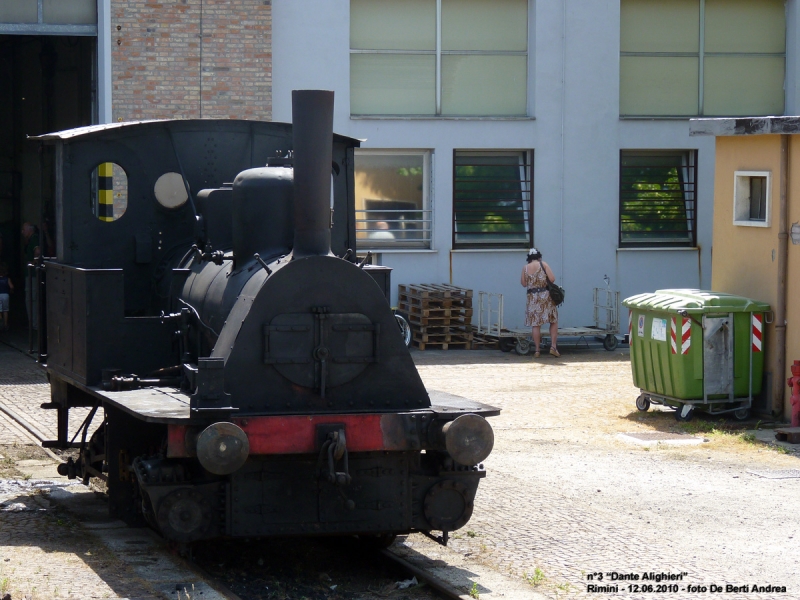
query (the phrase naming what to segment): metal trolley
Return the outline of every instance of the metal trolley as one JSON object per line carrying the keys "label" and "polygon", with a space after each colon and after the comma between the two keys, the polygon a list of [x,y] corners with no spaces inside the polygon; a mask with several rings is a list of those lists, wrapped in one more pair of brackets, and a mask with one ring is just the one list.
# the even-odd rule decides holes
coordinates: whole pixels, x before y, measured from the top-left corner
{"label": "metal trolley", "polygon": [[[489,340],[496,341],[500,349],[505,352],[513,350],[518,354],[526,356],[531,350],[530,328],[516,329],[504,327],[503,320],[504,302],[502,294],[479,291],[478,296],[478,321],[476,333]],[[617,347],[619,342],[616,336],[619,332],[619,292],[607,288],[593,288],[593,307],[594,325],[582,327],[567,327],[558,329],[559,336],[584,338],[590,336],[602,341],[605,349],[611,351]],[[543,333],[542,340],[549,340],[549,336]]]}

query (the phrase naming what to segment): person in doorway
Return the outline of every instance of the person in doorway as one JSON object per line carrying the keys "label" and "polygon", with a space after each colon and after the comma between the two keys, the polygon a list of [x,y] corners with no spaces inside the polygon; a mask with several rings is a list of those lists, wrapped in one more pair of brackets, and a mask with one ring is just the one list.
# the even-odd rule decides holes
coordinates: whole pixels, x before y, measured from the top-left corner
{"label": "person in doorway", "polygon": [[28,277],[28,265],[33,264],[35,259],[39,257],[40,253],[40,248],[39,235],[36,227],[29,222],[25,222],[22,227],[22,240],[24,261],[26,310],[28,314],[29,323],[31,323],[34,330],[38,330],[38,291],[35,284],[35,281]]}
{"label": "person in doorway", "polygon": [[0,263],[0,312],[2,315],[2,325],[0,325],[0,329],[4,331],[8,330],[8,323],[10,304],[10,295],[14,290],[13,284],[8,276],[8,271],[7,267],[4,263]]}
{"label": "person in doorway", "polygon": [[560,356],[557,346],[558,322],[558,310],[551,300],[547,287],[547,281],[555,282],[555,276],[547,263],[542,261],[542,254],[535,248],[531,248],[527,256],[527,263],[521,273],[521,285],[527,289],[527,298],[525,324],[532,328],[532,335],[534,343],[534,357],[540,357],[541,328],[543,324],[549,323],[551,346],[549,352],[556,357]]}

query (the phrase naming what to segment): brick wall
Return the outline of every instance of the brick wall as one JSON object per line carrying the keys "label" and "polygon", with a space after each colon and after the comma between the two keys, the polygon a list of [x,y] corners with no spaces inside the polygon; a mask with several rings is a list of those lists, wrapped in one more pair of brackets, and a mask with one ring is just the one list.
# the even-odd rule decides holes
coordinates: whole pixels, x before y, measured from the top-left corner
{"label": "brick wall", "polygon": [[112,0],[112,44],[113,120],[121,121],[161,118],[244,118],[271,120],[272,55],[271,40],[271,0]]}

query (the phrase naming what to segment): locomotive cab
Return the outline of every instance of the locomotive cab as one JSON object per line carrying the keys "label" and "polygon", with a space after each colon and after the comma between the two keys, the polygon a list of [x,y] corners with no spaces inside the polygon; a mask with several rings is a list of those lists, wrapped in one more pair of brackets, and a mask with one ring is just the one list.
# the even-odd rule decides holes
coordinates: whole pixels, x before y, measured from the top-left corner
{"label": "locomotive cab", "polygon": [[[403,342],[385,294],[365,264],[356,262],[352,151],[359,141],[332,134],[333,93],[320,91],[293,91],[293,124],[210,121],[167,121],[97,127],[39,137],[42,142],[56,144],[58,256],[37,268],[45,306],[41,341],[53,392],[48,408],[58,410],[60,435],[47,446],[80,448],[80,459],[59,466],[68,476],[106,480],[111,514],[134,524],[145,520],[170,540],[189,542],[223,536],[351,534],[385,536],[408,531],[453,531],[468,522],[494,434],[485,418],[500,413],[497,409],[468,399],[426,389]],[[84,204],[94,164],[120,163],[128,175],[128,207],[120,220],[99,222]],[[88,406],[91,412],[78,432],[69,432],[69,410]],[[156,188],[165,171],[174,173],[167,196],[183,201],[162,203]]]}

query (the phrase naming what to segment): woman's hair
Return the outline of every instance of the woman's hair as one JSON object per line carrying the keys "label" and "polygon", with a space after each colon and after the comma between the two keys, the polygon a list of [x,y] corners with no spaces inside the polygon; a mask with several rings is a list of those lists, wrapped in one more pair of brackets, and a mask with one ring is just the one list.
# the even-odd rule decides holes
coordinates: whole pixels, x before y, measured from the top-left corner
{"label": "woman's hair", "polygon": [[540,260],[542,257],[542,253],[535,248],[531,248],[528,254],[526,259],[528,264],[529,263],[535,260]]}

